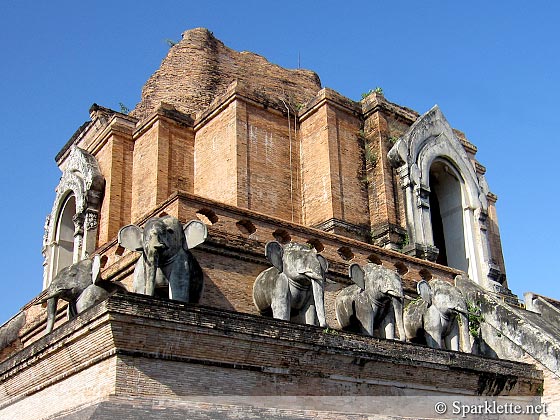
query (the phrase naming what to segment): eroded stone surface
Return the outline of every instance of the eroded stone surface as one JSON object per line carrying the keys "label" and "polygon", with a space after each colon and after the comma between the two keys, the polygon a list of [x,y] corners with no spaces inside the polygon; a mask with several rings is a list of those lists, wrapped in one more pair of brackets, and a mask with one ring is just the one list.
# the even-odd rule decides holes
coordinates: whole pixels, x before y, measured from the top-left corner
{"label": "eroded stone surface", "polygon": [[158,70],[152,75],[143,88],[141,101],[131,113],[135,118],[143,119],[156,110],[162,101],[172,105],[179,111],[188,114],[197,114],[205,110],[215,97],[223,93],[231,83],[237,80],[249,85],[264,101],[283,109],[281,100],[290,101],[292,106],[305,104],[316,95],[321,88],[320,78],[314,72],[306,70],[289,70],[268,62],[264,57],[250,52],[240,52],[230,49],[213,36],[211,32],[203,28],[197,28],[184,32],[181,41],[172,47]]}

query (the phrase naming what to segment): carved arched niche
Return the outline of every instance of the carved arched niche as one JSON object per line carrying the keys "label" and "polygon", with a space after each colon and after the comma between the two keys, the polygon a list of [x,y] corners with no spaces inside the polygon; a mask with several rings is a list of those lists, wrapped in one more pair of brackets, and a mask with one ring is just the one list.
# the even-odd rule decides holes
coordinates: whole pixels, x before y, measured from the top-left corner
{"label": "carved arched niche", "polygon": [[63,173],[56,190],[56,195],[51,213],[47,216],[43,241],[44,270],[43,279],[43,288],[47,288],[52,279],[61,269],[89,256],[95,250],[98,226],[98,220],[105,183],[97,161],[93,155],[78,147],[72,146],[70,153],[63,165]]}
{"label": "carved arched niche", "polygon": [[[483,175],[477,173],[462,144],[437,106],[435,106],[412,125],[406,134],[402,136],[388,153],[389,162],[397,169],[404,198],[408,233],[411,244],[404,250],[409,254],[422,258],[436,261],[441,251],[442,263],[467,272],[470,278],[487,288],[494,289],[496,269],[491,261],[490,244],[487,235],[486,219],[488,212],[487,194],[488,188]],[[442,231],[447,234],[446,243],[441,239]],[[438,249],[436,242],[442,247],[447,249]]]}

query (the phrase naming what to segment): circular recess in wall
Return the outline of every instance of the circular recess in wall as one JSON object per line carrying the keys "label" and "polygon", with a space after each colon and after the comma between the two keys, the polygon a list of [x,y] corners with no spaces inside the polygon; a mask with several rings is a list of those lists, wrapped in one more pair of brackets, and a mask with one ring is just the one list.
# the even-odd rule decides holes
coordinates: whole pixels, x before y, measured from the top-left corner
{"label": "circular recess in wall", "polygon": [[240,232],[244,234],[249,235],[253,234],[257,230],[253,223],[246,219],[244,219],[237,222],[236,225]]}
{"label": "circular recess in wall", "polygon": [[382,265],[382,261],[378,256],[374,254],[370,254],[367,258],[368,262],[378,265]]}
{"label": "circular recess in wall", "polygon": [[197,218],[205,224],[208,225],[212,225],[218,222],[219,218],[218,217],[213,210],[207,208],[203,208],[199,210],[196,213]]}
{"label": "circular recess in wall", "polygon": [[160,213],[159,213],[158,217],[163,217],[168,215],[168,213],[164,211]]}
{"label": "circular recess in wall", "polygon": [[324,249],[324,245],[318,239],[312,238],[306,242],[314,248],[315,248],[317,252],[322,252]]}
{"label": "circular recess in wall", "polygon": [[394,264],[394,265],[399,275],[403,276],[408,273],[409,269],[408,268],[403,262],[400,261]]}
{"label": "circular recess in wall", "polygon": [[285,244],[290,242],[291,241],[291,237],[289,233],[286,230],[282,229],[277,229],[272,234],[276,241],[277,241],[282,244]]}
{"label": "circular recess in wall", "polygon": [[433,277],[432,273],[428,270],[424,268],[419,271],[419,273],[422,279],[428,281],[432,279]]}
{"label": "circular recess in wall", "polygon": [[101,268],[105,268],[107,264],[108,260],[108,256],[107,255],[103,255],[100,259],[100,266]]}
{"label": "circular recess in wall", "polygon": [[353,259],[354,258],[354,254],[353,253],[349,247],[343,246],[344,247],[340,247],[337,251],[341,258],[345,260],[345,261],[349,261]]}

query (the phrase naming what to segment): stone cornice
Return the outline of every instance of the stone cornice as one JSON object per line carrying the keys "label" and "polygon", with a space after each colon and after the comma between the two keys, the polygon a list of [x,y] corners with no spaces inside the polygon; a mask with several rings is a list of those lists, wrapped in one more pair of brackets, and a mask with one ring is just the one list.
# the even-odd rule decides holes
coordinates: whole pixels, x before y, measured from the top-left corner
{"label": "stone cornice", "polygon": [[231,83],[223,94],[215,98],[206,110],[196,116],[193,124],[195,131],[197,131],[236,100],[241,100],[255,106],[266,109],[270,112],[280,115],[286,114],[286,109],[277,102],[268,98],[265,94],[249,89],[251,88],[238,81]]}
{"label": "stone cornice", "polygon": [[398,118],[402,119],[411,124],[421,115],[413,110],[396,104],[391,102],[387,101],[383,95],[373,92],[361,101],[362,111],[364,118],[368,118],[372,114],[376,112],[383,111],[391,114]]}
{"label": "stone cornice", "polygon": [[299,115],[299,122],[302,122],[314,113],[325,104],[332,106],[342,111],[353,115],[360,118],[361,112],[359,103],[357,103],[347,98],[335,91],[329,88],[324,88],[318,92],[318,93],[313,100],[300,110]]}
{"label": "stone cornice", "polygon": [[[68,141],[57,154],[54,159],[59,167],[69,154],[72,145],[79,146],[86,137],[91,136],[96,139],[92,142],[97,144],[104,142],[99,138],[104,138],[107,134],[107,130],[118,130],[122,127],[126,127],[134,126],[138,120],[133,117],[98,105],[94,103],[90,109],[91,120],[87,121],[83,124],[78,129],[71,137]],[[95,146],[87,150],[93,153],[93,150],[99,148]],[[125,132],[130,131],[127,127]]]}
{"label": "stone cornice", "polygon": [[165,120],[186,128],[192,128],[194,124],[193,118],[189,115],[177,111],[173,106],[165,103],[161,103],[159,108],[142,121],[140,125],[137,126],[133,134],[134,139],[136,139],[147,131],[159,120]]}

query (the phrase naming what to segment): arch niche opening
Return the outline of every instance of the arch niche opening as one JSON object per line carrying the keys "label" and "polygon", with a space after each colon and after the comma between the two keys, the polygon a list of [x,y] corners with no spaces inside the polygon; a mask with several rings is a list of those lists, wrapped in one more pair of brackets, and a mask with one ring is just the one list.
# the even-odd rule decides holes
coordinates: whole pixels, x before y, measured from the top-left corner
{"label": "arch niche opening", "polygon": [[57,246],[56,271],[53,276],[57,274],[61,269],[70,265],[74,262],[74,235],[75,229],[74,218],[76,214],[76,200],[74,195],[70,194],[66,199],[57,221],[56,242]]}
{"label": "arch niche opening", "polygon": [[429,174],[430,200],[430,213],[434,245],[440,250],[436,262],[441,264],[467,272],[469,271],[469,261],[466,254],[465,239],[465,231],[463,217],[463,202],[462,183],[459,173],[447,162],[443,160],[436,160],[431,165]]}

